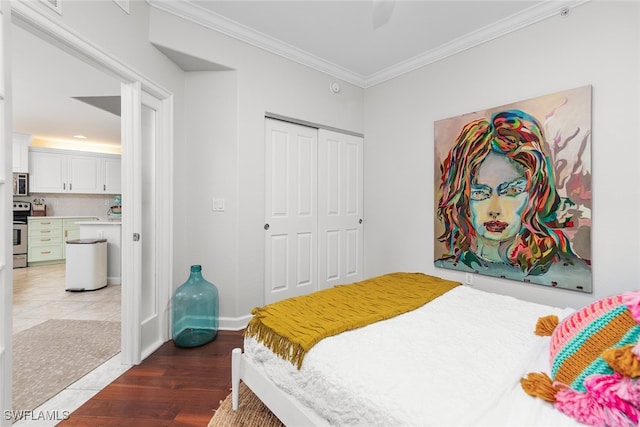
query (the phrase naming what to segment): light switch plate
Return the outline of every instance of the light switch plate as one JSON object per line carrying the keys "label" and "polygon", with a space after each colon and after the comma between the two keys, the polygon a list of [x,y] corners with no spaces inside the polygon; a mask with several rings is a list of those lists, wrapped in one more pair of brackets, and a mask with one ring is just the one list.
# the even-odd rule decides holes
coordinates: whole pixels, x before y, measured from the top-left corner
{"label": "light switch plate", "polygon": [[221,198],[213,198],[212,207],[212,211],[217,212],[223,212],[224,208],[225,200]]}

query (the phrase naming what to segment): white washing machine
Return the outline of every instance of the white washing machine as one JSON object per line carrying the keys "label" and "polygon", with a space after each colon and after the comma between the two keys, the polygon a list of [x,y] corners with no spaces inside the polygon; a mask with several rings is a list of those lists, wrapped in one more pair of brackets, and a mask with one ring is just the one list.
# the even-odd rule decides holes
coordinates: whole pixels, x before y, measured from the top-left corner
{"label": "white washing machine", "polygon": [[66,241],[66,291],[85,291],[96,290],[107,286],[107,239],[93,239],[87,238],[70,240]]}

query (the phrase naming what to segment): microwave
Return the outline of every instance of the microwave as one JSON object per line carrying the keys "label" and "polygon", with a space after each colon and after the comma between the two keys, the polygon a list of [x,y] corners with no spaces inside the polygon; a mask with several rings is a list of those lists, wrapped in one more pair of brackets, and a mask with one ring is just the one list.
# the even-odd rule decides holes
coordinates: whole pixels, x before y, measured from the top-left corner
{"label": "microwave", "polygon": [[13,196],[28,196],[28,173],[13,173]]}

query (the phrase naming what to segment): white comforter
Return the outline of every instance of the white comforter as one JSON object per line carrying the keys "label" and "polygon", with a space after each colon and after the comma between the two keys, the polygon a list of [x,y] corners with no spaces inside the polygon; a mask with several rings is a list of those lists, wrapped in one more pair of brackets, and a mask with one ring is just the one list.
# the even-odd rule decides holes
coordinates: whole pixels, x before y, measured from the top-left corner
{"label": "white comforter", "polygon": [[308,352],[299,371],[290,363],[281,359],[261,344],[250,338],[245,340],[245,353],[265,369],[267,375],[280,387],[306,404],[335,426],[368,426],[551,425],[577,425],[574,421],[553,409],[550,404],[527,395],[520,389],[519,380],[525,373],[548,369],[547,354],[544,348],[549,339],[536,336],[533,332],[538,317],[554,314],[564,318],[565,310],[480,291],[466,286],[459,286],[417,310],[355,330],[322,340]]}

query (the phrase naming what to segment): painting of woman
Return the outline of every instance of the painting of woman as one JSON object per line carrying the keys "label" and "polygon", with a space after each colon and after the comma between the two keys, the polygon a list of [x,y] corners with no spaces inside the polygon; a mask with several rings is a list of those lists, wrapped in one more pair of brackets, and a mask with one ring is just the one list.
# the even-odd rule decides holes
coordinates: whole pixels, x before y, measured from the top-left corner
{"label": "painting of woman", "polygon": [[470,121],[463,126],[441,163],[436,216],[443,230],[436,238],[446,249],[445,253],[436,252],[435,265],[439,267],[495,276],[503,278],[586,292],[592,292],[590,260],[579,256],[574,250],[565,229],[572,227],[573,216],[568,215],[575,203],[568,197],[559,195],[556,183],[556,170],[549,154],[542,126],[534,116],[520,109],[507,109]]}

